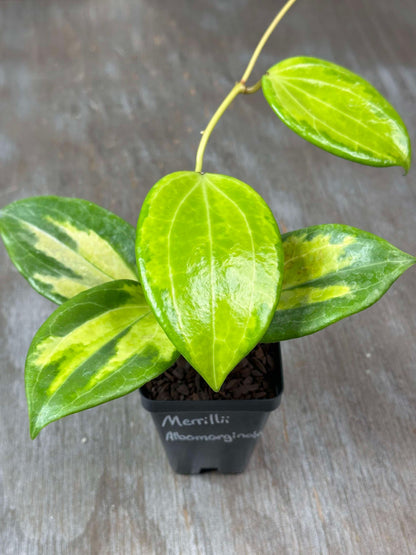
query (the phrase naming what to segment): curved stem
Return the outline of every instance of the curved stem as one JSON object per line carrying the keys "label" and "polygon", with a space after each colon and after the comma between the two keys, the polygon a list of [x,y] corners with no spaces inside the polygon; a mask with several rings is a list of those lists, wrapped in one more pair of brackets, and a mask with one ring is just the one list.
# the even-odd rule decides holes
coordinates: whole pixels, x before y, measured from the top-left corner
{"label": "curved stem", "polygon": [[210,136],[214,128],[228,107],[239,94],[251,94],[257,92],[261,87],[261,80],[251,87],[247,87],[246,83],[266,42],[277,25],[294,3],[297,0],[288,0],[271,23],[263,35],[254,52],[240,81],[236,83],[218,108],[205,129],[202,133],[202,137],[197,152],[196,159],[195,172],[202,172],[204,152]]}
{"label": "curved stem", "polygon": [[295,2],[297,0],[288,0],[286,3],[276,16],[267,29],[263,35],[254,52],[240,81],[244,84],[246,83],[265,44],[274,30],[277,25]]}
{"label": "curved stem", "polygon": [[196,161],[195,172],[202,172],[203,160],[204,152],[211,133],[218,121],[237,95],[244,91],[245,87],[242,83],[237,82],[218,108],[206,128],[202,133],[202,137],[199,145],[196,157]]}
{"label": "curved stem", "polygon": [[252,94],[256,92],[260,89],[262,84],[262,80],[260,79],[256,84],[250,87],[245,86],[243,92],[243,94]]}

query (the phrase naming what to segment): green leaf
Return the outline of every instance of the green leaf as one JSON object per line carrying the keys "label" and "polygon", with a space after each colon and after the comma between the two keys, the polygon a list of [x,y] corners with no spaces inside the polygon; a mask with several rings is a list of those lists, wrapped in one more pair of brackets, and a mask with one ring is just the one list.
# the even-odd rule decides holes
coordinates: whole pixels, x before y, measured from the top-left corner
{"label": "green leaf", "polygon": [[234,178],[221,175],[190,172],[179,172],[165,176],[153,187],[145,201],[139,218],[136,248],[138,264],[145,294],[161,326],[180,352],[204,378],[213,390],[218,391],[227,375],[263,336],[274,313],[281,284],[282,256],[280,234],[272,214],[262,198],[249,186]]}
{"label": "green leaf", "polygon": [[306,57],[295,57],[283,61],[272,67],[262,79],[262,86],[265,97],[274,111],[282,121],[303,138],[331,153],[356,162],[373,166],[401,166],[408,172],[411,156],[409,135],[400,116],[372,85],[347,69],[327,61]]}
{"label": "green leaf", "polygon": [[339,320],[369,307],[379,299],[402,273],[416,262],[416,258],[401,251],[386,241],[370,233],[349,226],[334,224],[326,224],[307,228],[288,233],[282,236],[285,261],[282,291],[278,306],[270,327],[263,338],[264,342],[275,342],[298,337],[313,333]]}
{"label": "green leaf", "polygon": [[58,308],[38,331],[31,345],[26,362],[26,392],[28,401],[31,438],[36,437],[40,430],[48,424],[67,415],[92,407],[127,394],[159,375],[169,367],[179,355],[158,324],[144,298],[141,287],[138,283],[128,280],[119,280],[101,285],[81,293]]}
{"label": "green leaf", "polygon": [[20,272],[29,282],[36,291],[58,304],[87,289],[106,282],[119,279],[138,279],[134,251],[135,231],[133,227],[114,214],[90,202],[84,200],[51,196],[27,198],[15,202],[0,210],[0,232],[12,261]]}

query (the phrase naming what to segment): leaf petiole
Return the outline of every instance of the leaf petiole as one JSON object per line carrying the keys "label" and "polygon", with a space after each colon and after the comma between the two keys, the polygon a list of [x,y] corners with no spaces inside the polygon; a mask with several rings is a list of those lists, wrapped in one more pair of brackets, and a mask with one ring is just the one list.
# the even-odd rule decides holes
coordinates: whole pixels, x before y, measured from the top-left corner
{"label": "leaf petiole", "polygon": [[202,172],[203,160],[205,149],[210,136],[212,131],[226,110],[230,105],[233,101],[236,96],[244,91],[245,87],[241,82],[237,82],[223,101],[211,119],[206,129],[202,133],[202,137],[198,149],[196,159],[195,172]]}

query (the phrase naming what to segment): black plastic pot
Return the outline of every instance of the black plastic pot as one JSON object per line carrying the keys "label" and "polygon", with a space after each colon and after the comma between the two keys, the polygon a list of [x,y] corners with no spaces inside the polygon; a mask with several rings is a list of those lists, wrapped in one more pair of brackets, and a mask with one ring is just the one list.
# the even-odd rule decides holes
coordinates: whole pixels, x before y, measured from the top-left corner
{"label": "black plastic pot", "polygon": [[239,473],[245,470],[256,443],[268,418],[270,412],[279,406],[283,389],[283,378],[280,345],[276,344],[270,346],[273,359],[275,363],[275,386],[276,394],[274,398],[255,400],[214,400],[156,401],[148,398],[140,390],[143,407],[151,413],[171,466],[178,474],[194,474],[215,469],[221,473]]}

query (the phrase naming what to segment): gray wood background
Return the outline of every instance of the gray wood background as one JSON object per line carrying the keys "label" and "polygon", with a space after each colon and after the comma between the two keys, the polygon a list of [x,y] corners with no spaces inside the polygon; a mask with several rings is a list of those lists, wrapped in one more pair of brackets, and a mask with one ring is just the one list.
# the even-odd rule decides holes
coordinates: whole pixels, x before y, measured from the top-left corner
{"label": "gray wood background", "polygon": [[[410,270],[376,306],[315,335],[283,344],[286,386],[282,408],[272,415],[246,474],[235,476],[208,474],[188,478],[172,474],[148,415],[141,409],[137,393],[49,426],[34,443],[29,438],[23,376],[25,355],[33,335],[55,306],[36,294],[15,271],[1,246],[0,257],[0,554],[228,554],[325,553],[396,554],[416,553],[415,499],[416,495],[415,272]],[[145,193],[164,173],[192,169],[200,131],[233,82],[239,78],[265,26],[281,5],[281,1],[229,0],[51,0],[0,2],[0,205],[31,195],[56,194],[85,198],[105,206],[135,224]],[[346,223],[379,234],[402,249],[416,254],[416,169],[403,178],[401,170],[363,167],[332,157],[300,139],[275,118],[260,94],[239,98],[213,134],[207,152],[205,170],[235,175],[262,192],[284,230],[331,222]],[[252,79],[285,56],[310,55],[333,60],[365,76],[388,97],[404,117],[415,141],[416,119],[416,76],[415,63],[416,3],[412,0],[300,0],[267,45]]]}

